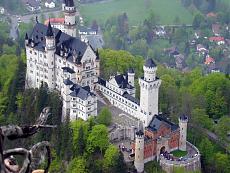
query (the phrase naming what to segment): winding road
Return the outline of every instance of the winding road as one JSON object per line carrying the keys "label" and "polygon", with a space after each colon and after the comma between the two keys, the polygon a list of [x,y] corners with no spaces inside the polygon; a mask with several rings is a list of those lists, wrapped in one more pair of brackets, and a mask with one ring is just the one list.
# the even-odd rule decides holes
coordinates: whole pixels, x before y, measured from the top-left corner
{"label": "winding road", "polygon": [[204,128],[196,126],[197,125],[190,124],[188,125],[192,128],[194,128],[198,130],[207,136],[209,139],[218,144],[230,154],[230,149],[229,151],[230,145],[227,141],[225,141],[221,140],[216,134]]}

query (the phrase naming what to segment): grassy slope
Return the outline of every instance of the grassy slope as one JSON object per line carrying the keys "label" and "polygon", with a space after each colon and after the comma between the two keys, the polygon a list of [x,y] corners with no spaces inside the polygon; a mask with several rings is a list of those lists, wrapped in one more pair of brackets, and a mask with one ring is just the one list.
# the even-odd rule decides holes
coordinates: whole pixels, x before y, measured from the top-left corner
{"label": "grassy slope", "polygon": [[[141,22],[148,16],[148,12],[152,9],[156,15],[158,15],[162,24],[172,24],[177,15],[179,17],[182,23],[186,23],[187,24],[192,23],[192,16],[185,8],[181,6],[180,1],[181,0],[107,0],[107,1],[100,3],[86,4],[82,4],[80,10],[81,13],[86,20],[90,22],[94,19],[95,19],[100,23],[102,23],[106,21],[109,17],[113,15],[117,15],[122,13],[125,12],[128,14],[129,20],[131,25],[136,25],[140,22]],[[146,1],[150,1],[146,7]]]}

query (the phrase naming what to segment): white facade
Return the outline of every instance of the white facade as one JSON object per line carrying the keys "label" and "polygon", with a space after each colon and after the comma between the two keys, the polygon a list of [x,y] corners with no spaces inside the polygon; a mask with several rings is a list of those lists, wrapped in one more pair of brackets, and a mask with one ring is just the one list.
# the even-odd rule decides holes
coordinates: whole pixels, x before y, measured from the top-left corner
{"label": "white facade", "polygon": [[50,8],[55,8],[55,3],[51,1],[49,4],[49,2],[45,2],[45,7]]}
{"label": "white facade", "polygon": [[139,79],[140,91],[140,101],[137,99],[135,97],[134,76],[136,75],[132,71],[128,71],[128,73],[126,76],[122,75],[112,76],[108,82],[99,78],[97,88],[110,102],[110,103],[117,107],[126,112],[135,118],[140,119],[146,128],[154,116],[154,115],[158,115],[158,102],[159,88],[161,84],[161,80],[156,77],[156,72],[157,68],[152,59],[148,59],[143,67],[144,71],[144,77]]}
{"label": "white facade", "polygon": [[146,63],[143,68],[144,70],[144,77],[139,79],[140,91],[140,109],[141,119],[145,125],[146,126],[148,126],[154,115],[158,115],[158,102],[159,88],[161,84],[161,80],[159,79],[157,79],[156,74],[157,67],[153,64],[151,63],[155,63],[150,59],[149,58],[146,62]]}
{"label": "white facade", "polygon": [[[70,120],[75,120],[76,118],[80,118],[86,121],[91,116],[97,116],[97,98],[92,92],[94,85],[98,79],[100,64],[98,53],[93,50],[90,45],[80,41],[80,40],[67,35],[57,30],[52,30],[50,23],[49,23],[48,27],[37,22],[30,36],[26,35],[25,43],[26,51],[27,63],[26,84],[26,88],[39,88],[42,84],[46,84],[50,90],[56,90],[60,92],[63,100],[63,120],[69,116]],[[74,39],[72,45],[66,44],[65,40]],[[61,43],[56,44],[55,39],[63,39]]]}

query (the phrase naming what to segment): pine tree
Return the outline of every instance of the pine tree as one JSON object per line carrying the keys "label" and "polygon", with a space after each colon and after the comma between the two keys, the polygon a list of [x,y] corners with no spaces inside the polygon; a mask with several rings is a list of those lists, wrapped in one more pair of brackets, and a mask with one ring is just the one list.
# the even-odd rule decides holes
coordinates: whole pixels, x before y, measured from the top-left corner
{"label": "pine tree", "polygon": [[82,124],[79,129],[78,136],[76,144],[76,152],[75,150],[76,154],[75,156],[82,156],[84,152],[85,146],[84,132],[83,129]]}

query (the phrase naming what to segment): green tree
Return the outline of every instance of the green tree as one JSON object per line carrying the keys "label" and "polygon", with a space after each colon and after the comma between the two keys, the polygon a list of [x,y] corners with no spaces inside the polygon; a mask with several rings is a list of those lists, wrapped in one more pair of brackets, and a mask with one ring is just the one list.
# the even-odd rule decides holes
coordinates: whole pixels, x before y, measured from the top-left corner
{"label": "green tree", "polygon": [[77,144],[76,147],[76,155],[82,156],[84,152],[85,146],[85,142],[83,128],[84,127],[80,126],[78,134],[78,138],[76,144]]}
{"label": "green tree", "polygon": [[78,158],[74,158],[70,163],[67,170],[67,173],[87,173],[89,172],[87,168],[86,167],[86,160],[82,157],[76,157]]}
{"label": "green tree", "polygon": [[111,124],[112,116],[112,115],[108,107],[103,107],[98,116],[97,115],[97,119],[98,123],[103,124],[107,126],[109,126]]}
{"label": "green tree", "polygon": [[106,126],[102,125],[95,125],[92,130],[88,137],[87,142],[87,149],[88,153],[92,153],[96,151],[98,148],[101,153],[102,154],[107,148],[109,144],[108,132]]}
{"label": "green tree", "polygon": [[228,116],[225,116],[221,117],[218,123],[215,128],[215,131],[222,140],[226,140],[227,139],[227,135],[230,131],[230,118]]}
{"label": "green tree", "polygon": [[229,173],[230,171],[230,160],[228,155],[227,154],[223,154],[219,152],[217,154],[216,152],[215,158],[215,162],[216,170],[218,170],[218,172],[225,173]]}
{"label": "green tree", "polygon": [[197,14],[196,14],[193,20],[193,28],[195,29],[199,29],[201,26],[205,21],[205,19],[203,15],[199,13]]}
{"label": "green tree", "polygon": [[103,169],[104,167],[105,172],[110,172],[112,173],[116,171],[115,169],[117,162],[119,158],[119,152],[117,147],[112,145],[108,145],[110,146],[107,148],[105,152],[103,164]]}
{"label": "green tree", "polygon": [[205,163],[205,164],[209,164],[213,161],[214,155],[214,148],[213,144],[208,140],[210,139],[204,138],[203,138],[200,143],[199,146],[198,146],[202,156]]}
{"label": "green tree", "polygon": [[105,153],[103,163],[104,172],[117,173],[125,173],[126,171],[126,167],[124,161],[123,154],[120,152],[119,152],[117,147],[113,145],[111,145],[106,149]]}
{"label": "green tree", "polygon": [[208,129],[212,129],[214,124],[213,125],[213,120],[209,118],[209,117],[206,113],[205,109],[201,109],[197,108],[193,110],[192,113],[192,119],[193,123],[197,125],[201,125],[203,127]]}

